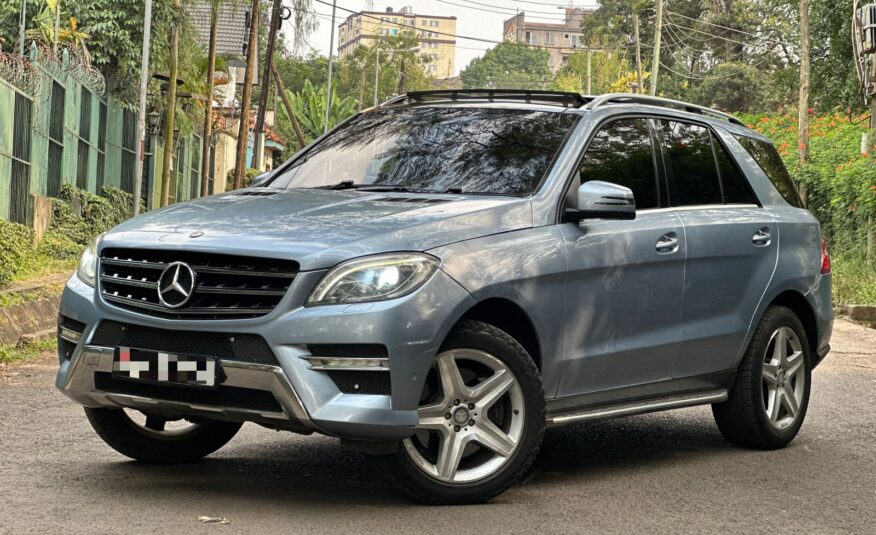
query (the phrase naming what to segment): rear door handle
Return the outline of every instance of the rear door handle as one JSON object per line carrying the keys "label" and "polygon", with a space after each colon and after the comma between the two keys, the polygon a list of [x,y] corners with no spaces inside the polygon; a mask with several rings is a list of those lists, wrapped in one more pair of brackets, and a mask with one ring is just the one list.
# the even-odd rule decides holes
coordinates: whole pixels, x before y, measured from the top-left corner
{"label": "rear door handle", "polygon": [[660,237],[656,245],[656,251],[660,254],[671,254],[677,252],[679,247],[679,241],[676,232],[669,232]]}
{"label": "rear door handle", "polygon": [[752,242],[755,246],[762,247],[769,246],[771,243],[771,235],[768,227],[762,227],[756,232],[752,238]]}

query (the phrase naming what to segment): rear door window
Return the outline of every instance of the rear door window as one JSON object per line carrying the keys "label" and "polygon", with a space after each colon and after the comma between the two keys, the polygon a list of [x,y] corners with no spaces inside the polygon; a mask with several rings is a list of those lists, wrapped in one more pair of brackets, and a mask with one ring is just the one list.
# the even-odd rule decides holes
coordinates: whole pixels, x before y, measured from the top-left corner
{"label": "rear door window", "polygon": [[677,206],[724,204],[721,186],[712,146],[711,132],[706,127],[689,123],[662,120],[657,123],[662,138],[664,163],[670,182],[670,205]]}
{"label": "rear door window", "polygon": [[761,168],[784,199],[791,205],[798,208],[802,208],[803,204],[798,192],[780,156],[772,144],[764,141],[743,136],[735,136],[736,140],[743,146]]}
{"label": "rear door window", "polygon": [[595,180],[608,182],[627,187],[633,191],[637,209],[657,208],[660,204],[653,142],[647,118],[617,120],[601,128],[591,141],[579,167],[580,184]]}
{"label": "rear door window", "polygon": [[724,202],[727,204],[757,204],[758,202],[747,180],[716,136],[712,133],[712,139],[724,196]]}

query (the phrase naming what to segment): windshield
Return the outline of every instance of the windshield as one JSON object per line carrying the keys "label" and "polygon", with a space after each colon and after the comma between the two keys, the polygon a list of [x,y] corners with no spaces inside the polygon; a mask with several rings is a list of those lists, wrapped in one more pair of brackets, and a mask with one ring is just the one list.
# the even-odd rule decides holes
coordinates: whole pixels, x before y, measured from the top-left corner
{"label": "windshield", "polygon": [[387,186],[412,191],[528,195],[536,189],[576,118],[571,114],[525,110],[469,108],[409,108],[371,111],[355,118],[338,129],[271,180],[270,187],[281,188],[348,187],[353,188]]}

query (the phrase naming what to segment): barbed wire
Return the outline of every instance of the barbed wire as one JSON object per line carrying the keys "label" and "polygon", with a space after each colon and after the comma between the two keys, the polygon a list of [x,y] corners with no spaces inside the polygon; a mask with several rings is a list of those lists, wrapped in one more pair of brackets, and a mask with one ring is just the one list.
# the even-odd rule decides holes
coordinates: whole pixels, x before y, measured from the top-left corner
{"label": "barbed wire", "polygon": [[15,87],[27,94],[34,95],[38,92],[39,86],[39,76],[28,58],[15,54],[0,51],[0,78],[4,79]]}

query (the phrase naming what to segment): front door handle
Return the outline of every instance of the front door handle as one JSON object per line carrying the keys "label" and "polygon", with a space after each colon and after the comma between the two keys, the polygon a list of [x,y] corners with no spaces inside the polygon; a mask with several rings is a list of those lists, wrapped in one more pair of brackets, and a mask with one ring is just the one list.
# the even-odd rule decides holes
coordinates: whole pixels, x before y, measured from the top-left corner
{"label": "front door handle", "polygon": [[762,247],[769,246],[771,243],[771,235],[768,227],[762,227],[756,232],[752,238],[752,242],[755,246]]}
{"label": "front door handle", "polygon": [[679,241],[676,232],[669,232],[660,237],[656,245],[656,251],[660,254],[671,254],[677,252],[679,248]]}

